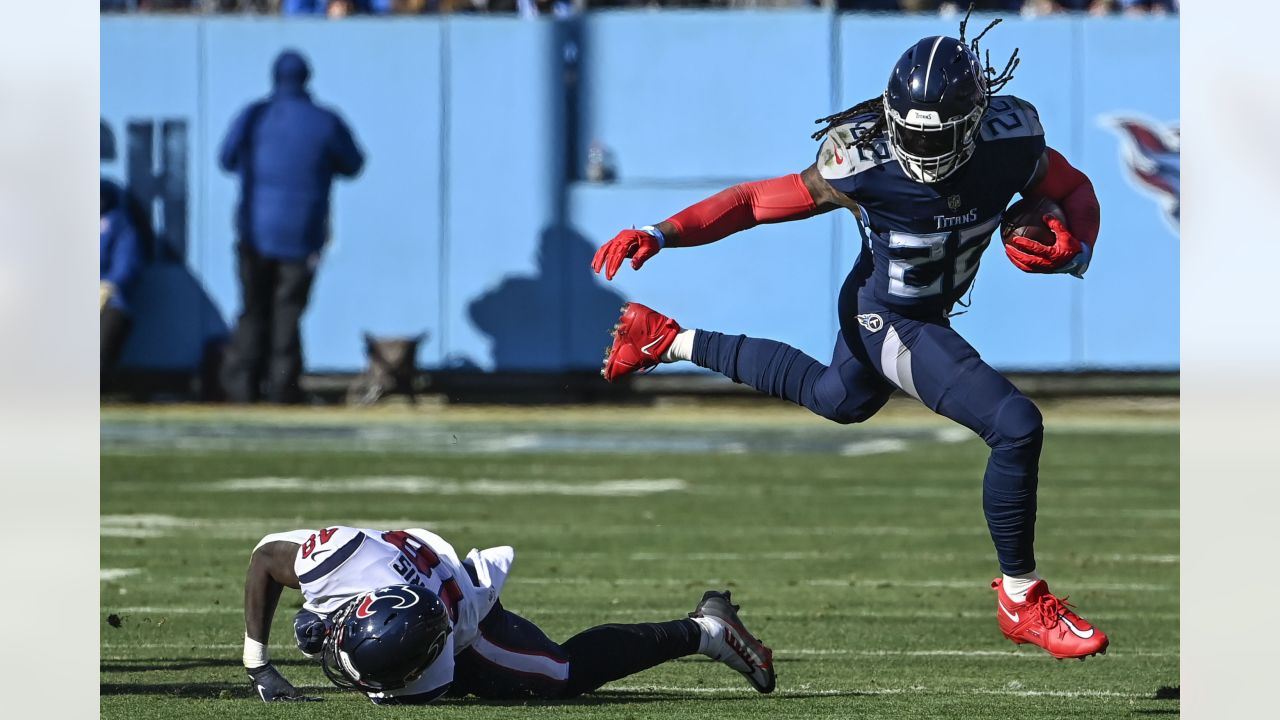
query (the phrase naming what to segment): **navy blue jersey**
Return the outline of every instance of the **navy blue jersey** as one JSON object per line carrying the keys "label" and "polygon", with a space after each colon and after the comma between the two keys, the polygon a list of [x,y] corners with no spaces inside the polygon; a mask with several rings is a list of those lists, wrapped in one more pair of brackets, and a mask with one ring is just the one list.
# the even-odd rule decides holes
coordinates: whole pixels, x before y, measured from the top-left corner
{"label": "navy blue jersey", "polygon": [[884,133],[865,147],[853,146],[877,118],[874,114],[858,117],[829,131],[818,152],[817,165],[823,177],[838,191],[853,199],[861,208],[859,222],[864,244],[853,277],[863,282],[858,294],[905,316],[926,318],[945,315],[972,285],[981,257],[1013,196],[1027,186],[1046,147],[1036,108],[1015,96],[994,96],[984,117],[973,156],[957,171],[938,183],[920,183],[903,172]]}

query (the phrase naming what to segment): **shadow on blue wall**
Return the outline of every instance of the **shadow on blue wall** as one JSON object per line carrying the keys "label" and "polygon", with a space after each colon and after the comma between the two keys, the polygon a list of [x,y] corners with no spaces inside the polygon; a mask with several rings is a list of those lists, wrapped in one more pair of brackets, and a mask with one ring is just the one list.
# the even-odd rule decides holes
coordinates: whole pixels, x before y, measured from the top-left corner
{"label": "shadow on blue wall", "polygon": [[[221,342],[228,334],[227,325],[206,291],[184,262],[173,260],[158,249],[163,243],[150,221],[150,215],[134,193],[107,178],[102,178],[101,183],[123,198],[126,212],[137,233],[143,251],[144,263],[130,298],[133,325],[123,349],[121,365],[126,367],[171,370],[183,370],[202,367],[211,355],[212,346]],[[107,153],[114,147],[103,145],[104,159],[111,159]]]}
{"label": "shadow on blue wall", "polygon": [[[500,371],[584,369],[597,367],[610,340],[609,330],[617,320],[619,307],[627,300],[623,295],[602,285],[591,271],[590,263],[596,248],[587,238],[570,227],[561,225],[547,228],[540,236],[537,257],[538,268],[535,276],[508,275],[496,286],[471,302],[467,309],[474,326],[491,339],[493,369]],[[574,302],[564,302],[571,296]]]}

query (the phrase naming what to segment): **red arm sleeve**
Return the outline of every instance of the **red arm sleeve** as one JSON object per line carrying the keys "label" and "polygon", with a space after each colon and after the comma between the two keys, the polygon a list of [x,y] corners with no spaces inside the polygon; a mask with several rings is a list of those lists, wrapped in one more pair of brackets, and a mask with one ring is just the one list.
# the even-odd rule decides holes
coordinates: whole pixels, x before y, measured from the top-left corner
{"label": "red arm sleeve", "polygon": [[676,227],[679,245],[686,246],[700,245],[716,241],[736,232],[750,228],[762,223],[773,223],[802,219],[817,214],[817,206],[799,174],[793,174],[782,177],[736,185],[699,202],[669,218],[667,222]]}
{"label": "red arm sleeve", "polygon": [[1066,226],[1077,239],[1092,249],[1098,236],[1100,224],[1100,207],[1092,185],[1087,176],[1073,166],[1058,152],[1052,148],[1047,148],[1046,153],[1049,162],[1046,174],[1042,180],[1031,192],[1045,196],[1057,202],[1064,212]]}

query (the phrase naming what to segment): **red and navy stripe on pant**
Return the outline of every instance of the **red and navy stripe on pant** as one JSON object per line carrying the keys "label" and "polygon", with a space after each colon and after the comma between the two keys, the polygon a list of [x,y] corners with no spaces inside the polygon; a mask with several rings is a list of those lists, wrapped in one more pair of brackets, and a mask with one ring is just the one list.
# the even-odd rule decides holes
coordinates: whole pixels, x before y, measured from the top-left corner
{"label": "red and navy stripe on pant", "polygon": [[454,680],[449,694],[456,696],[470,694],[486,699],[567,698],[591,691],[610,681],[622,678],[661,663],[697,652],[700,630],[694,621],[684,619],[661,623],[597,626],[581,632],[561,645],[552,641],[532,622],[503,608],[499,601],[479,624],[480,635],[473,644],[456,656]]}

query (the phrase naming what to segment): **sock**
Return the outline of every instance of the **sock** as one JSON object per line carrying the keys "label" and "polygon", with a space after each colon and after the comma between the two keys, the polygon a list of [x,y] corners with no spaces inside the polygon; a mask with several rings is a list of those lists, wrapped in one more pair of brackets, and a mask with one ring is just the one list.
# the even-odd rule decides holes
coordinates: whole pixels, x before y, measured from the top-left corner
{"label": "sock", "polygon": [[593,690],[608,682],[632,675],[659,664],[697,652],[704,641],[699,637],[705,634],[694,619],[683,618],[663,623],[615,624],[599,626],[583,631],[560,645],[570,660],[569,678],[556,696],[562,698],[573,697]]}
{"label": "sock", "polygon": [[717,658],[723,646],[724,627],[718,622],[706,617],[695,617],[691,620],[696,623],[701,631],[698,646],[698,652],[709,657]]}
{"label": "sock", "polygon": [[1033,584],[1041,579],[1036,570],[1032,570],[1031,572],[1013,576],[1004,574],[1002,584],[1004,593],[1012,600],[1016,602],[1024,602],[1028,591]]}
{"label": "sock", "polygon": [[673,362],[681,360],[688,361],[692,359],[694,340],[696,330],[692,329],[686,329],[678,333],[672,344],[662,355],[660,360],[665,363]]}

